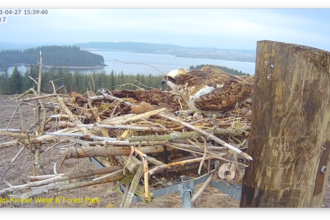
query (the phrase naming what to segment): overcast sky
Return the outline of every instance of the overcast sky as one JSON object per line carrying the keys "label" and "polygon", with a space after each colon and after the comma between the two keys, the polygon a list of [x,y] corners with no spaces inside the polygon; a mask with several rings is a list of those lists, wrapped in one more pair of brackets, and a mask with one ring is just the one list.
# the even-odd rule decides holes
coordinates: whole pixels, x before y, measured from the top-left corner
{"label": "overcast sky", "polygon": [[255,49],[257,40],[271,40],[306,45],[330,51],[330,9],[48,9],[48,16],[7,16],[7,23],[0,23],[0,42],[31,43],[49,43],[66,44],[102,41],[103,42],[121,42],[126,41],[171,44],[194,47],[213,47],[227,49]]}

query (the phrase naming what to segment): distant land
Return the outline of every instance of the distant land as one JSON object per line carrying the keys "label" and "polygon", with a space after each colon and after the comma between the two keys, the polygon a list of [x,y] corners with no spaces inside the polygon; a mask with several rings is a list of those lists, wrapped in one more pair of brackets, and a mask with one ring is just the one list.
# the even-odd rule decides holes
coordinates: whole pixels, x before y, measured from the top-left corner
{"label": "distant land", "polygon": [[249,62],[255,62],[256,54],[256,50],[242,50],[210,48],[196,47],[184,47],[176,45],[168,44],[154,44],[150,43],[130,42],[120,42],[116,43],[112,42],[90,42],[88,43],[78,43],[73,45],[79,46],[81,49],[90,50],[105,50],[120,51],[138,53],[162,54],[173,55],[179,57],[200,58],[215,59],[232,61]]}
{"label": "distant land", "polygon": [[[256,54],[255,50],[221,49],[217,48],[201,47],[186,47],[170,44],[160,44],[137,42],[90,42],[86,43],[64,44],[67,45],[74,45],[79,47],[85,50],[106,50],[139,53],[162,54],[173,55],[179,57],[200,58],[213,59],[233,61],[248,62],[255,62]],[[51,45],[65,45],[62,43],[39,43],[10,43],[0,42],[0,51],[7,50],[22,50],[31,48],[35,47]]]}
{"label": "distant land", "polygon": [[26,65],[28,66],[34,64],[39,60],[41,50],[43,57],[47,57],[43,61],[43,66],[47,68],[56,67],[64,67],[77,69],[81,69],[102,68],[105,66],[103,56],[96,54],[90,52],[85,50],[81,50],[78,46],[42,46],[38,47],[20,50],[16,49],[17,50],[4,50],[0,51],[0,69],[5,69],[10,66],[22,65]]}

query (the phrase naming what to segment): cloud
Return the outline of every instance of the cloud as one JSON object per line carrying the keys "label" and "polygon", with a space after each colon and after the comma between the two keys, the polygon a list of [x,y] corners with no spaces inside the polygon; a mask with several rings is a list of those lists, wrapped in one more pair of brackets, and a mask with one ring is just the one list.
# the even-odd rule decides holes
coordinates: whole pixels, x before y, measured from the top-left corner
{"label": "cloud", "polygon": [[49,9],[49,15],[42,17],[10,17],[7,25],[0,24],[0,30],[3,34],[2,41],[56,41],[77,42],[100,41],[144,41],[148,42],[177,44],[185,46],[204,46],[225,48],[236,47],[254,48],[257,40],[268,39],[330,48],[330,26],[327,22],[330,15],[329,10],[306,9],[302,10],[286,9]]}

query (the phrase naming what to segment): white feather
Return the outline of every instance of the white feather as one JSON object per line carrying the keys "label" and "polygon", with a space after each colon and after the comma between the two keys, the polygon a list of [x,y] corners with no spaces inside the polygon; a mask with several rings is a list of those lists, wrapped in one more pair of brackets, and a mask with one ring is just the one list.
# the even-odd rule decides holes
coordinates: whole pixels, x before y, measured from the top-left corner
{"label": "white feather", "polygon": [[206,95],[212,92],[215,88],[210,86],[205,86],[205,87],[198,91],[194,96],[190,96],[190,100],[191,98],[192,100],[200,97],[204,95]]}

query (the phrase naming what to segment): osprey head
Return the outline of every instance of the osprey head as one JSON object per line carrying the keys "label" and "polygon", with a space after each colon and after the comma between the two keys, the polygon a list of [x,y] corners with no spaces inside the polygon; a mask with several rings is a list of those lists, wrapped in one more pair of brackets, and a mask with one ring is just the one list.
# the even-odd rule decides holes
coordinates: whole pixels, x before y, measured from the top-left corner
{"label": "osprey head", "polygon": [[180,69],[172,70],[168,73],[165,75],[165,79],[162,80],[162,85],[166,83],[170,88],[171,86],[171,89],[176,90],[175,79],[178,75],[186,74],[188,71],[186,69],[182,68]]}

